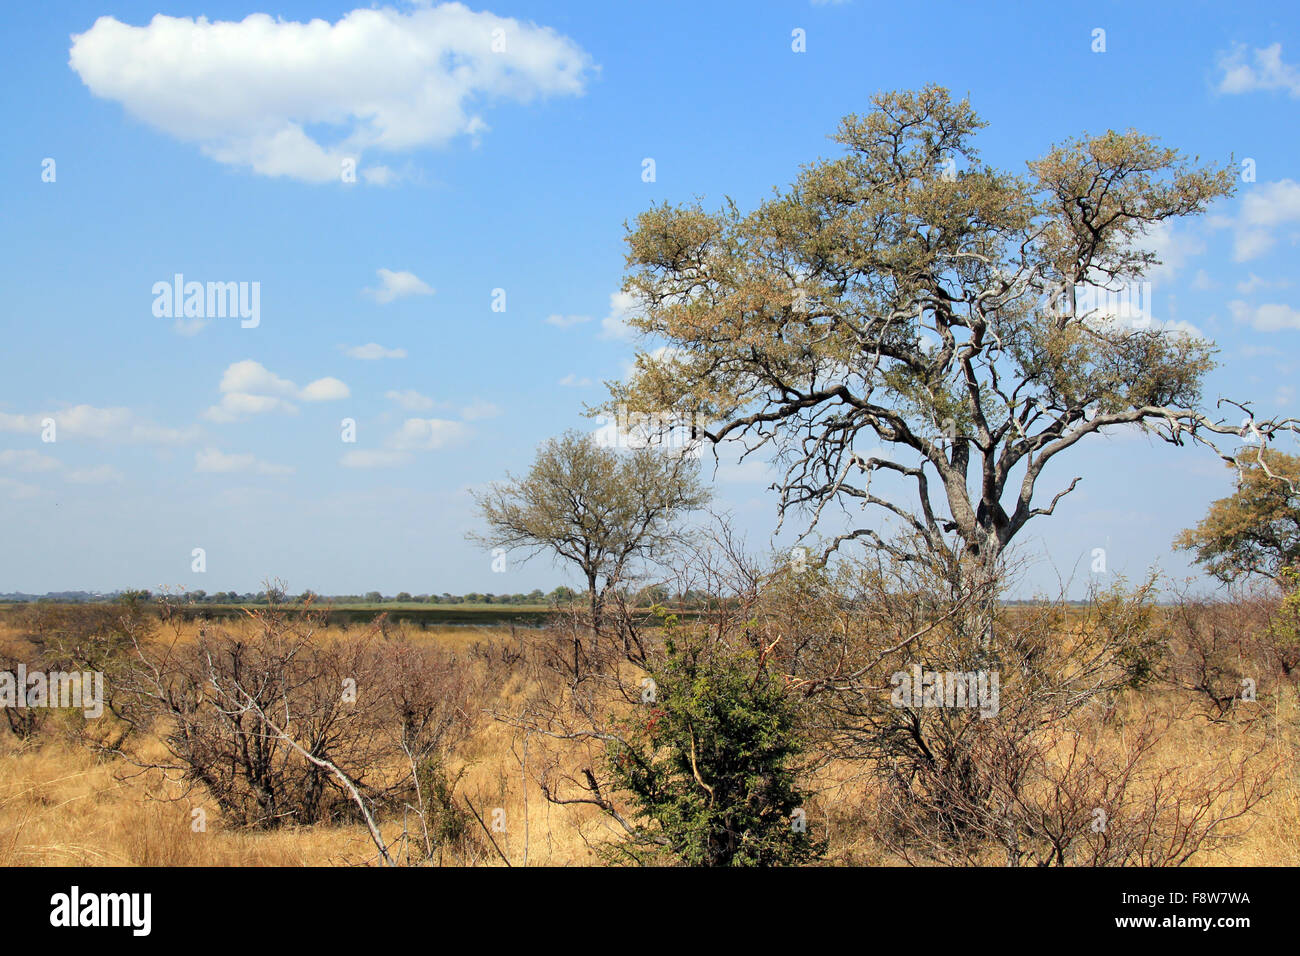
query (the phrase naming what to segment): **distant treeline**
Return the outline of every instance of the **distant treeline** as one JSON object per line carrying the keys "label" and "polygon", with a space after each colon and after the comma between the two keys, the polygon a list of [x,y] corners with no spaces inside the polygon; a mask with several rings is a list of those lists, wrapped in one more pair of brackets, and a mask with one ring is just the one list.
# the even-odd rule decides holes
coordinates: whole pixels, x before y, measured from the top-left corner
{"label": "distant treeline", "polygon": [[[129,590],[104,593],[80,591],[48,592],[42,595],[14,592],[0,595],[0,603],[96,603],[126,600],[150,602],[170,599],[174,604],[233,607],[303,603],[309,600],[316,606],[330,605],[336,607],[391,605],[506,606],[536,608],[544,606],[567,606],[580,597],[579,592],[561,585],[548,592],[536,589],[528,593],[502,594],[470,592],[465,594],[413,594],[403,591],[393,595],[372,591],[361,594],[322,595],[309,590],[298,594],[275,591],[246,592],[197,590],[177,592],[154,592],[147,590]],[[676,608],[699,609],[717,603],[717,598],[704,592],[690,591],[673,595],[660,588],[651,588],[644,597],[643,604],[661,603]],[[1003,607],[1036,606],[1047,602],[1034,599],[1002,600]],[[1070,605],[1084,606],[1087,601],[1069,601]]]}
{"label": "distant treeline", "polygon": [[544,605],[570,602],[577,593],[566,587],[558,587],[549,592],[536,589],[529,593],[501,594],[471,592],[460,596],[448,593],[411,595],[408,591],[389,596],[376,591],[359,594],[324,595],[311,591],[294,594],[282,592],[248,592],[191,590],[171,593],[146,590],[115,591],[106,593],[79,591],[48,592],[42,595],[15,592],[0,595],[0,602],[19,603],[49,602],[54,603],[94,603],[123,600],[155,601],[170,598],[176,603],[208,605],[266,605],[270,603],[300,603],[310,599],[315,603],[328,603],[338,605],[423,604],[444,605]]}
{"label": "distant treeline", "polygon": [[[18,593],[0,594],[0,603],[19,604],[47,603],[68,604],[119,603],[168,604],[187,616],[224,617],[239,613],[241,608],[275,604],[293,608],[310,607],[342,620],[369,620],[382,611],[394,620],[464,622],[541,617],[555,607],[567,608],[585,602],[585,594],[561,585],[547,593],[538,588],[528,593],[502,594],[470,592],[462,595],[398,593],[390,596],[374,590],[363,594],[323,595],[309,590],[298,594],[277,590],[241,593],[233,591],[207,591],[153,592],[149,590],[128,590],[105,593],[73,591],[37,595]],[[676,611],[695,611],[719,604],[718,597],[692,590],[675,595],[662,588],[649,588],[638,597],[637,606],[668,605]]]}

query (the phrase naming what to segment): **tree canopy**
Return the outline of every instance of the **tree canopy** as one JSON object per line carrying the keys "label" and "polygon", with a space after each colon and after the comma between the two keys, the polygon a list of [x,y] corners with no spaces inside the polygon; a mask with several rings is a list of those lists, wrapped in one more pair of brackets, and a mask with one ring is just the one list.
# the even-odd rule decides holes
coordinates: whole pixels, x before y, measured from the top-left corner
{"label": "tree canopy", "polygon": [[[1212,344],[1153,322],[1149,307],[1108,309],[1106,298],[1127,295],[1158,259],[1143,243],[1153,226],[1198,213],[1234,188],[1230,167],[1199,164],[1135,131],[1086,136],[1055,146],[1017,175],[982,163],[973,139],[983,124],[966,102],[932,85],[920,91],[880,94],[870,114],[846,116],[834,138],[847,152],[805,166],[793,184],[745,214],[729,201],[715,213],[698,204],[652,206],[629,227],[626,288],[640,303],[629,324],[647,337],[629,382],[613,384],[610,405],[690,419],[708,442],[738,441],[748,453],[768,453],[782,470],[780,512],[799,508],[812,515],[809,531],[831,503],[878,507],[925,549],[950,548],[967,568],[988,568],[1032,517],[1048,514],[1080,479],[1058,488],[1048,503],[1040,502],[1038,479],[1049,461],[1084,438],[1109,428],[1139,427],[1173,444],[1205,443],[1240,430],[1202,402],[1202,380],[1214,364]],[[859,537],[904,559],[914,555],[871,522],[834,538],[827,551]],[[902,495],[872,489],[871,476],[880,470],[900,475],[911,489]],[[1266,440],[1289,422],[1252,425]]]}
{"label": "tree canopy", "polygon": [[572,431],[544,443],[527,475],[496,484],[475,498],[489,533],[471,536],[485,546],[523,550],[526,558],[545,551],[576,566],[587,583],[594,621],[598,627],[603,594],[623,582],[636,563],[660,555],[679,538],[678,518],[707,504],[711,493],[699,483],[698,463],[685,455],[666,452],[652,445],[623,451],[601,445],[587,435]]}
{"label": "tree canopy", "polygon": [[1243,461],[1239,474],[1238,488],[1232,495],[1215,501],[1206,516],[1196,527],[1182,532],[1175,540],[1174,547],[1195,552],[1195,560],[1220,580],[1230,583],[1245,575],[1260,575],[1278,581],[1286,568],[1300,568],[1300,458],[1272,449],[1260,449],[1258,461]]}

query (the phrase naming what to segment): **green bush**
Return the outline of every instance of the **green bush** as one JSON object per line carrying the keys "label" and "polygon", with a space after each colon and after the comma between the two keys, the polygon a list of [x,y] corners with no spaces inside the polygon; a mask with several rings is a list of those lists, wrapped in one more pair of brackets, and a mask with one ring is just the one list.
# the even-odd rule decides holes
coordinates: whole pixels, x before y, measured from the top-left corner
{"label": "green bush", "polygon": [[621,724],[623,732],[608,754],[615,791],[629,795],[639,835],[616,849],[641,862],[671,862],[699,866],[767,866],[800,864],[820,856],[825,846],[809,838],[796,766],[803,746],[795,705],[781,676],[770,672],[760,654],[750,647],[734,648],[681,628],[672,616],[665,620],[666,643],[662,660],[651,669],[640,710]]}

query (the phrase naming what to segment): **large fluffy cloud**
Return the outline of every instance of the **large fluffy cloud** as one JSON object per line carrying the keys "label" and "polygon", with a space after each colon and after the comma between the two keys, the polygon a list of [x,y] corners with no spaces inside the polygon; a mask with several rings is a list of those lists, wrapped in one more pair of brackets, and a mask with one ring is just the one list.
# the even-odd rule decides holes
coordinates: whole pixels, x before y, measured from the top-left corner
{"label": "large fluffy cloud", "polygon": [[[540,97],[581,94],[590,63],[588,55],[571,40],[547,28],[450,3],[402,12],[390,8],[353,10],[334,23],[316,19],[304,24],[257,13],[237,23],[156,15],[147,26],[133,26],[103,15],[87,32],[73,36],[69,64],[95,95],[121,103],[133,116],[181,140],[196,143],[213,159],[270,176],[285,176],[311,182],[339,181],[347,163],[369,150],[396,151],[440,145],[461,134],[477,134],[487,127],[476,107],[496,99],[527,102]],[[389,178],[385,166],[360,171],[366,180],[382,182]]]}

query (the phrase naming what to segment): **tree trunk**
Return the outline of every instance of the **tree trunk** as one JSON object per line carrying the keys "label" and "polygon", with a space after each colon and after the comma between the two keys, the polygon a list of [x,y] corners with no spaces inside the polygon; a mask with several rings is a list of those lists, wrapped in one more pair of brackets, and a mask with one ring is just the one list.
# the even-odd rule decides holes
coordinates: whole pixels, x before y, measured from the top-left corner
{"label": "tree trunk", "polygon": [[993,657],[995,641],[995,624],[999,595],[997,582],[1001,559],[1000,549],[992,540],[976,544],[967,544],[959,561],[959,598],[965,598],[971,601],[965,615],[971,626],[971,633],[978,636],[980,656],[986,661]]}

